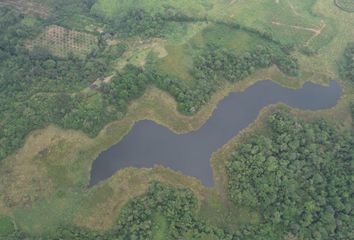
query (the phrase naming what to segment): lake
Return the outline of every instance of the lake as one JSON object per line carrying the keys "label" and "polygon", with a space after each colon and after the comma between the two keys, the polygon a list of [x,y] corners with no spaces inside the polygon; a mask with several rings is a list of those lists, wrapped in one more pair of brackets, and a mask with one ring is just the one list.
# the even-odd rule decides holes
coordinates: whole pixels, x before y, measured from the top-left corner
{"label": "lake", "polygon": [[128,167],[149,168],[159,165],[179,171],[186,175],[195,177],[208,187],[213,186],[213,179],[210,161],[211,155],[256,119],[263,107],[281,102],[291,107],[307,110],[318,110],[334,107],[342,94],[342,89],[336,81],[331,81],[328,87],[306,82],[301,89],[291,89],[283,87],[269,80],[264,80],[256,83],[242,92],[233,92],[221,101],[211,116],[201,128],[185,134],[176,134],[167,128],[148,120],[144,120],[137,122],[127,135],[119,142],[100,154],[93,164],[89,186],[93,186],[99,182],[108,178],[121,169]]}

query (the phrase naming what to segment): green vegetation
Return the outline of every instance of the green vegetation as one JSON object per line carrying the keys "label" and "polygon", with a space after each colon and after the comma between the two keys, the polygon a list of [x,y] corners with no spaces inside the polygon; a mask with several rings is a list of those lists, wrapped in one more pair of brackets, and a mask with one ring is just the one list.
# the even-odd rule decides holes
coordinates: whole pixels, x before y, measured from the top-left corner
{"label": "green vegetation", "polygon": [[341,73],[344,78],[349,80],[354,83],[354,41],[353,43],[349,43],[344,52],[344,59],[342,60],[341,69]]}
{"label": "green vegetation", "polygon": [[[333,1],[273,0],[224,1],[214,0],[64,0],[5,0],[0,2],[0,171],[0,239],[131,239],[132,233],[141,239],[349,239],[353,230],[352,200],[353,172],[353,137],[349,133],[343,133],[323,121],[310,122],[302,121],[283,113],[272,115],[264,135],[245,139],[228,161],[229,185],[224,187],[217,172],[215,189],[205,189],[194,181],[167,170],[130,169],[121,171],[109,180],[92,189],[86,188],[92,161],[100,152],[119,140],[129,129],[132,123],[141,119],[152,119],[179,132],[191,131],[200,126],[210,114],[217,101],[235,89],[241,90],[258,79],[271,78],[287,86],[296,87],[308,80],[324,83],[329,79],[339,79],[337,60],[342,58],[340,70],[342,78],[353,82],[353,43],[354,15],[341,10],[353,11],[352,1],[340,0]],[[350,115],[346,102],[351,100],[352,90],[348,87],[337,115]],[[146,192],[146,186],[155,179],[164,183],[153,183]],[[57,38],[48,34],[52,31],[63,35]],[[116,120],[122,120],[102,130],[107,124]],[[177,103],[177,108],[183,115],[176,112],[174,99]],[[42,127],[46,130],[29,133]],[[186,185],[182,189],[171,185]],[[21,148],[27,135],[26,147]],[[236,165],[244,167],[240,173]]]}
{"label": "green vegetation", "polygon": [[[228,206],[212,195],[205,201],[198,212],[198,200],[189,188],[177,188],[157,182],[152,182],[144,194],[129,201],[119,212],[116,223],[110,231],[100,232],[70,226],[57,228],[47,239],[195,239],[280,239],[296,237],[303,239],[349,239],[353,229],[353,218],[351,197],[354,193],[352,187],[354,170],[352,165],[354,137],[351,133],[344,133],[334,129],[331,125],[323,120],[308,122],[299,119],[282,110],[268,116],[267,127],[263,133],[246,138],[241,146],[237,146],[226,166],[229,178],[228,187],[229,196],[235,205]],[[245,209],[260,209],[261,218],[246,212]],[[12,239],[20,239],[25,236],[21,233],[15,232]],[[248,218],[244,223],[242,218]]]}
{"label": "green vegetation", "polygon": [[121,210],[120,217],[118,224],[118,232],[120,232],[124,239],[151,239],[153,236],[153,226],[156,214],[160,214],[165,217],[169,224],[169,235],[174,238],[176,238],[191,227],[195,221],[192,216],[192,211],[196,206],[197,200],[191,191],[186,189],[184,190],[177,190],[155,183],[150,186],[145,196],[133,200],[125,207]]}
{"label": "green vegetation", "polygon": [[336,5],[343,10],[349,12],[354,12],[354,2],[351,0],[334,0]]}
{"label": "green vegetation", "polygon": [[[184,188],[177,188],[156,182],[152,182],[145,194],[133,199],[129,202],[121,209],[116,226],[112,230],[102,233],[91,231],[84,229],[70,227],[61,227],[51,236],[44,236],[43,239],[84,239],[88,240],[93,239],[119,239],[146,240],[151,239],[155,240],[160,239],[178,239],[182,238],[203,240],[206,235],[213,239],[232,239],[232,235],[229,234],[220,229],[208,225],[196,217],[195,211],[197,206],[197,199],[191,190]],[[10,239],[21,239],[25,235],[15,232]],[[28,235],[27,239],[31,239]]]}
{"label": "green vegetation", "polygon": [[192,114],[198,111],[202,105],[209,101],[211,94],[215,92],[218,86],[222,84],[221,80],[226,80],[230,82],[235,82],[244,79],[253,73],[258,69],[268,67],[275,63],[281,70],[290,75],[297,75],[298,68],[297,61],[288,54],[281,51],[277,52],[270,48],[259,46],[252,51],[243,54],[239,56],[233,53],[229,53],[226,49],[222,49],[212,45],[208,45],[202,52],[202,53],[193,60],[193,66],[191,67],[190,74],[196,81],[194,88],[186,84],[177,77],[159,73],[154,64],[153,58],[150,63],[152,68],[149,73],[156,83],[158,87],[170,93],[175,98],[179,105],[179,110],[184,113],[188,114]]}
{"label": "green vegetation", "polygon": [[192,44],[196,47],[211,44],[218,46],[225,49],[232,50],[237,54],[242,54],[248,51],[253,50],[260,45],[267,46],[271,46],[275,47],[275,44],[262,37],[255,33],[245,30],[240,29],[240,27],[224,24],[214,24],[206,28],[192,40]]}
{"label": "green vegetation", "polygon": [[236,205],[260,209],[265,223],[250,229],[244,233],[248,238],[265,237],[271,239],[282,239],[286,236],[295,236],[301,239],[349,239],[354,228],[352,207],[353,185],[353,153],[354,135],[338,132],[323,120],[307,123],[295,118],[284,112],[276,112],[270,116],[268,121],[269,129],[269,134],[261,136],[257,135],[246,140],[241,146],[237,147],[227,165],[229,196]]}
{"label": "green vegetation", "polygon": [[152,232],[153,240],[163,240],[167,238],[168,238],[168,223],[166,218],[160,214],[156,214],[153,218],[153,223]]}
{"label": "green vegetation", "polygon": [[128,37],[139,36],[144,38],[161,37],[168,35],[168,33],[174,31],[178,24],[166,20],[163,16],[159,15],[150,15],[143,10],[135,9],[128,12],[120,19],[112,24],[112,32],[116,32],[121,37]]}
{"label": "green vegetation", "polygon": [[[220,79],[225,79],[231,82],[242,80],[259,69],[275,64],[284,72],[290,75],[297,75],[298,67],[296,59],[276,45],[252,47],[253,50],[243,51],[242,55],[231,54],[226,50],[206,44],[192,60],[190,75],[196,84],[193,88],[185,84],[178,76],[161,73],[155,63],[157,60],[150,54],[144,69],[128,65],[121,70],[109,83],[97,84],[96,80],[112,71],[112,66],[116,59],[121,57],[127,49],[126,45],[122,43],[110,47],[101,35],[96,51],[86,57],[77,57],[69,51],[70,46],[65,46],[65,51],[70,53],[58,53],[57,57],[51,54],[56,49],[49,51],[47,44],[36,43],[30,51],[22,47],[27,38],[39,33],[40,23],[29,28],[23,21],[25,16],[5,7],[2,11],[2,41],[5,46],[1,51],[2,74],[0,78],[2,82],[1,113],[2,119],[1,123],[4,127],[0,131],[1,142],[0,149],[0,159],[5,157],[21,146],[25,137],[30,131],[45,127],[52,122],[64,128],[82,130],[90,136],[95,136],[108,123],[114,120],[121,119],[125,113],[129,102],[143,94],[147,84],[154,84],[160,88],[169,92],[178,102],[180,111],[186,114],[192,114],[198,111],[210,98],[212,94],[221,84]],[[126,28],[119,23],[116,34],[120,35],[120,31],[133,34],[138,33],[142,38],[159,37],[158,32],[164,28],[160,24],[167,24],[171,21],[161,18],[150,18],[143,12],[136,10],[123,17]],[[64,30],[59,26],[60,31],[64,31],[65,38],[87,36],[87,34]],[[99,90],[97,92],[83,93],[82,89],[89,87]],[[190,20],[178,15],[179,20]],[[51,27],[44,31],[57,31]],[[56,45],[64,44],[61,39]],[[174,14],[171,19],[177,18]],[[82,45],[73,45],[73,48]]]}
{"label": "green vegetation", "polygon": [[132,10],[139,8],[143,10],[147,13],[151,15],[163,14],[168,13],[181,13],[185,15],[194,15],[197,13],[202,13],[209,8],[212,7],[212,0],[197,0],[192,3],[187,0],[182,0],[178,1],[168,0],[162,2],[158,0],[149,0],[127,1],[105,0],[97,0],[92,9],[93,13],[105,18],[112,19],[119,17]]}
{"label": "green vegetation", "polygon": [[200,218],[205,220],[209,224],[221,228],[230,232],[235,232],[241,229],[246,226],[259,224],[261,221],[261,217],[259,214],[257,209],[248,209],[244,207],[236,206],[228,199],[223,199],[219,196],[214,193],[208,195],[207,198],[202,201],[198,214]]}
{"label": "green vegetation", "polygon": [[10,218],[6,216],[2,216],[1,214],[0,219],[0,238],[3,237],[7,236],[11,234],[15,231],[14,225],[11,219],[12,218]]}
{"label": "green vegetation", "polygon": [[[232,1],[231,5],[229,1],[224,1],[215,8],[211,17],[230,22],[236,22],[245,28],[249,28],[265,34],[274,40],[285,45],[289,44],[297,48],[307,47],[316,51],[326,45],[334,36],[334,30],[327,20],[325,26],[322,21],[327,19],[314,13],[313,8],[319,2],[315,0],[303,1],[282,1],[266,0],[261,2],[254,0],[245,2],[239,1]],[[321,32],[318,35],[317,31]]]}

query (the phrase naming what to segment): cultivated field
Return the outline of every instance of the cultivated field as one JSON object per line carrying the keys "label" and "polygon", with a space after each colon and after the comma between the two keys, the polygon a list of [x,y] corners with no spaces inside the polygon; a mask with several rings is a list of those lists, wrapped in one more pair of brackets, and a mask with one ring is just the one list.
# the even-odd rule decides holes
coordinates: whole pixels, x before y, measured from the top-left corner
{"label": "cultivated field", "polygon": [[97,38],[93,35],[68,29],[56,25],[52,25],[45,28],[44,32],[37,38],[31,41],[28,45],[31,48],[37,46],[46,48],[50,50],[53,54],[57,56],[64,57],[71,53],[81,56],[85,56],[90,53],[93,48],[97,45]]}

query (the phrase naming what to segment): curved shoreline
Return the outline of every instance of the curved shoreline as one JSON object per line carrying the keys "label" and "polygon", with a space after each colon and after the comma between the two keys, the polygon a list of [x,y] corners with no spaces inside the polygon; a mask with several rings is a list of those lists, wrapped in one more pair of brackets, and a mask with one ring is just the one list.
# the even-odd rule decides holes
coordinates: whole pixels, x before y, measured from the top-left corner
{"label": "curved shoreline", "polygon": [[[331,78],[322,74],[304,74],[298,78],[289,78],[280,73],[276,67],[259,71],[243,81],[231,84],[224,84],[203,107],[199,112],[192,116],[185,116],[176,111],[176,103],[173,98],[166,93],[154,87],[150,87],[141,98],[133,101],[125,118],[108,124],[97,137],[92,139],[79,131],[62,129],[56,126],[51,125],[44,129],[34,131],[27,136],[25,145],[14,154],[1,163],[3,171],[9,170],[14,171],[10,176],[4,177],[14,179],[7,190],[12,195],[12,189],[25,189],[17,193],[16,202],[29,194],[26,189],[31,189],[31,182],[35,181],[39,184],[48,183],[50,187],[42,193],[38,193],[37,197],[46,199],[56,193],[61,186],[55,186],[55,181],[45,174],[47,167],[43,168],[42,152],[48,152],[47,157],[54,160],[51,164],[63,166],[70,174],[70,184],[64,187],[70,192],[75,191],[82,201],[99,198],[100,200],[103,189],[111,189],[110,197],[100,202],[105,205],[104,209],[86,205],[80,206],[73,220],[76,225],[96,229],[108,229],[113,223],[116,211],[130,199],[143,193],[147,187],[149,181],[161,181],[176,186],[191,188],[201,202],[211,194],[217,194],[223,198],[228,199],[224,190],[224,176],[218,176],[224,174],[221,170],[226,154],[221,160],[218,152],[224,152],[225,148],[230,149],[240,141],[244,132],[252,132],[257,126],[262,125],[263,117],[273,109],[278,108],[278,104],[264,108],[255,121],[221,148],[216,150],[208,161],[212,168],[215,185],[212,189],[205,188],[198,179],[184,175],[177,171],[162,167],[147,169],[128,168],[117,173],[107,181],[102,182],[93,188],[87,189],[87,185],[93,161],[100,153],[118,142],[129,132],[136,122],[146,119],[151,120],[179,134],[189,132],[201,127],[210,116],[224,97],[234,92],[239,92],[262,79],[271,79],[278,84],[293,89],[299,89],[307,80],[327,87]],[[346,82],[338,81],[345,91],[337,106],[331,109],[316,111],[305,111],[306,116],[319,117],[324,117],[335,114],[346,121],[349,113],[347,108],[349,97],[348,93],[353,90]],[[42,173],[38,172],[34,175],[29,175],[27,169],[41,169]],[[63,142],[69,147],[56,152]],[[0,212],[7,212],[12,210],[0,208]],[[301,114],[305,112],[301,110],[294,112]],[[236,143],[233,139],[238,139]]]}
{"label": "curved shoreline", "polygon": [[152,121],[142,120],[135,123],[130,131],[119,142],[100,154],[93,164],[91,170],[90,187],[112,176],[116,171],[128,167],[135,167],[150,168],[156,165],[162,165],[181,172],[186,175],[197,177],[207,186],[212,187],[213,179],[209,161],[212,153],[224,145],[256,119],[260,111],[266,106],[280,102],[295,108],[313,110],[325,109],[335,106],[338,100],[342,95],[342,89],[336,81],[331,81],[327,88],[313,83],[305,83],[302,88],[296,90],[282,87],[270,80],[262,80],[252,85],[242,92],[233,92],[220,101],[210,117],[200,128],[181,134],[175,134],[170,129]]}

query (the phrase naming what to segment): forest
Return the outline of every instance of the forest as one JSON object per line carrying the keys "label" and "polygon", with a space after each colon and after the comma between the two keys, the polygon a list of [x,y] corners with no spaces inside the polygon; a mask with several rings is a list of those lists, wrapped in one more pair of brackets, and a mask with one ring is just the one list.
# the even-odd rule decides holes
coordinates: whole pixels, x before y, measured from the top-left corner
{"label": "forest", "polygon": [[300,239],[350,239],[353,233],[354,225],[353,220],[354,216],[352,211],[354,190],[353,185],[354,137],[352,133],[336,131],[330,124],[323,120],[318,120],[311,122],[305,122],[296,118],[285,112],[276,112],[268,118],[267,126],[269,130],[267,135],[249,137],[243,144],[236,148],[227,164],[229,196],[235,204],[259,209],[265,222],[260,225],[246,230],[246,235],[251,239],[262,236],[271,239],[282,239],[286,236],[295,236]]}

